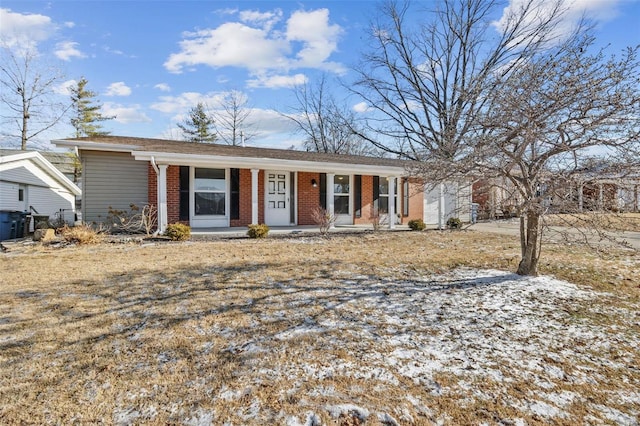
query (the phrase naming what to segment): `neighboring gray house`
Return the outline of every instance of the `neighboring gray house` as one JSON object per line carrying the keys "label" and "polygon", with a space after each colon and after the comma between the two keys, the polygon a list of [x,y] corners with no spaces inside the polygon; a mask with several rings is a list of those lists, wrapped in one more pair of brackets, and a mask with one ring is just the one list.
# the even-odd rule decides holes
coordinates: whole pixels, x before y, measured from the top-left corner
{"label": "neighboring gray house", "polygon": [[35,151],[27,151],[0,149],[0,210],[7,211],[16,211],[46,215],[53,219],[61,215],[67,223],[73,224],[75,220],[76,206],[76,197],[81,194],[80,188],[76,185],[41,154]]}

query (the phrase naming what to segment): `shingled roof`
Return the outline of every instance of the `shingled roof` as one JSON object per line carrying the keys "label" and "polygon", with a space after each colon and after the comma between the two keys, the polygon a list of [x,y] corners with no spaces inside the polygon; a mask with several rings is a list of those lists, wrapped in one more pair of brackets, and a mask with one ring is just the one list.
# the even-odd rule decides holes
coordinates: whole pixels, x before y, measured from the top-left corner
{"label": "shingled roof", "polygon": [[96,148],[110,146],[111,150],[121,147],[123,151],[150,152],[202,155],[273,159],[325,163],[331,163],[397,167],[406,168],[416,164],[412,161],[389,158],[323,153],[267,148],[233,146],[227,145],[145,138],[114,136],[103,136],[99,137],[86,137],[66,139],[54,142],[62,142],[66,145],[78,144],[87,149],[94,144]]}

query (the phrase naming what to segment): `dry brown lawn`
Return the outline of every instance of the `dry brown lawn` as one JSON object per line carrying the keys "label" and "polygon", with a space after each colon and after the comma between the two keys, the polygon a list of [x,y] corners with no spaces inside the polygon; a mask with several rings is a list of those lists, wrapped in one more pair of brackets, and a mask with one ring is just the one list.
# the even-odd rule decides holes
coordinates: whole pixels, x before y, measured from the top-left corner
{"label": "dry brown lawn", "polygon": [[551,214],[544,217],[545,223],[551,226],[591,227],[595,226],[603,230],[616,231],[631,231],[640,232],[640,213],[611,213],[594,212],[590,213],[564,214]]}
{"label": "dry brown lawn", "polygon": [[469,231],[451,231],[337,234],[327,238],[305,234],[289,238],[210,240],[182,242],[134,242],[62,247],[16,243],[0,257],[0,424],[281,424],[285,425],[578,424],[636,424],[640,411],[640,256],[632,252],[611,250],[604,259],[576,247],[545,245],[541,270],[545,277],[526,279],[494,270],[514,271],[520,246],[515,238]]}

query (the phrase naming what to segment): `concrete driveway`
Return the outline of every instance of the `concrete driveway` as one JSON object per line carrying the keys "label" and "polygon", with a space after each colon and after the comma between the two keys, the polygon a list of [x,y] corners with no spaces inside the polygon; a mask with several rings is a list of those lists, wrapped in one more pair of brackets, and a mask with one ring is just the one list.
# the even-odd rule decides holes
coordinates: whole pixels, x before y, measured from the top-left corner
{"label": "concrete driveway", "polygon": [[[556,226],[548,228],[545,232],[544,238],[554,241],[560,241],[566,239],[563,237],[569,235],[578,238],[583,238],[585,234],[591,244],[612,244],[611,241],[601,240],[599,236],[591,231],[581,230],[574,228]],[[485,232],[489,232],[519,237],[519,219],[509,219],[507,220],[500,220],[483,222],[479,222],[469,227],[469,229]],[[640,250],[640,232],[628,231],[623,232],[609,232],[609,234],[619,240],[623,240],[636,250]]]}

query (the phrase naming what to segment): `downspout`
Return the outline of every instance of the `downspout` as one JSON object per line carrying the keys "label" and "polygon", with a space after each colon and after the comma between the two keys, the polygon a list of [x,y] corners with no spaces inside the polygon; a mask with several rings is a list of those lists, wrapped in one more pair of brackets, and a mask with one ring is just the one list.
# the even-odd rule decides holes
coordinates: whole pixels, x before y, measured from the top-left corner
{"label": "downspout", "polygon": [[[153,155],[150,162],[155,172],[157,177],[156,182],[157,180],[156,187],[156,196],[157,208],[158,206],[159,208],[160,192],[158,181],[159,173],[159,169],[156,163],[155,158]],[[159,223],[157,223],[157,227],[155,232],[153,234],[154,237],[158,236],[160,232],[160,228]],[[156,210],[157,221],[158,220],[160,219],[160,213],[158,208]]]}
{"label": "downspout", "polygon": [[153,155],[151,158],[151,164],[153,168],[157,175],[159,174],[159,169],[156,163],[155,158]]}

